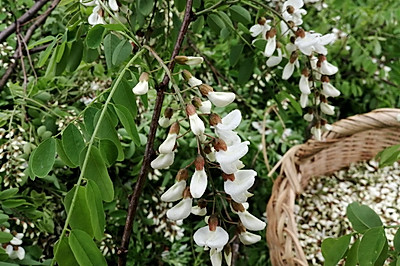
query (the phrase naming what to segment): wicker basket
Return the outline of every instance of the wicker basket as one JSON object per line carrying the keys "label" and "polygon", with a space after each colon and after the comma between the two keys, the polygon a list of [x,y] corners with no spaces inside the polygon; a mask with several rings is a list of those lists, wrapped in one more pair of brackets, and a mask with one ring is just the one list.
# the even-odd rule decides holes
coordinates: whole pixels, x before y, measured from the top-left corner
{"label": "wicker basket", "polygon": [[400,113],[400,109],[390,109],[379,109],[369,113],[350,117],[334,123],[332,130],[323,134],[323,141],[309,140],[304,144],[293,147],[287,152],[271,172],[275,171],[278,165],[282,166],[280,176],[275,180],[271,196],[267,208],[268,225],[267,230],[267,237],[272,265],[308,265],[304,252],[299,242],[297,226],[294,215],[295,197],[303,192],[311,177],[329,174],[346,167],[352,163],[371,159],[380,151],[389,146],[400,143],[400,122],[396,119]]}

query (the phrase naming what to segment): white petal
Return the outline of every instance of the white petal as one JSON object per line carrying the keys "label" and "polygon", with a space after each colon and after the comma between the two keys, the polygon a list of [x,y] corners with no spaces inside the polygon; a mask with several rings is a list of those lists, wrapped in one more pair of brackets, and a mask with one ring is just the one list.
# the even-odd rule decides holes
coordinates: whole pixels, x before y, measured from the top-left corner
{"label": "white petal", "polygon": [[294,64],[293,64],[289,62],[285,65],[285,66],[283,70],[282,79],[286,80],[290,78],[292,75],[294,71]]}
{"label": "white petal", "polygon": [[218,251],[215,249],[211,249],[210,252],[210,258],[212,265],[213,266],[221,266],[222,264],[222,252]]}
{"label": "white petal", "polygon": [[209,227],[208,225],[200,228],[194,233],[193,238],[196,244],[200,246],[206,246],[206,242],[209,236],[209,231],[210,233]]}
{"label": "white petal", "polygon": [[255,243],[261,240],[261,236],[259,235],[257,235],[247,231],[246,231],[239,234],[239,238],[242,243],[246,245],[254,244]]}
{"label": "white petal", "polygon": [[257,24],[253,25],[250,29],[251,35],[252,37],[256,37],[257,36],[263,32],[264,28],[263,26],[259,24]]}
{"label": "white petal", "polygon": [[174,152],[170,152],[172,153],[164,154],[159,154],[159,156],[151,162],[151,167],[154,169],[164,169],[172,165],[174,161]]}
{"label": "white petal", "polygon": [[204,193],[207,187],[207,176],[204,169],[200,170],[201,171],[195,170],[190,183],[190,191],[193,198],[200,198]]}
{"label": "white petal", "polygon": [[178,134],[174,133],[172,134],[168,134],[166,139],[165,140],[159,147],[159,152],[163,154],[171,153],[173,149],[175,146],[177,135]]}
{"label": "white petal", "polygon": [[268,59],[266,63],[268,67],[272,67],[278,65],[282,60],[282,52],[280,48],[277,48],[278,56],[272,56]]}
{"label": "white petal", "polygon": [[285,2],[284,2],[283,6],[283,10],[287,10],[285,9],[289,6],[295,7],[293,8],[297,9],[301,8],[304,4],[305,3],[301,0],[289,0]]}
{"label": "white petal", "polygon": [[249,230],[255,231],[262,230],[264,229],[266,225],[265,222],[262,221],[251,214],[246,210],[243,212],[238,212],[239,217],[243,225]]}
{"label": "white petal", "polygon": [[118,9],[118,5],[116,1],[117,0],[108,0],[108,4],[111,10],[116,11],[118,11],[119,7]]}
{"label": "white petal", "polygon": [[282,36],[287,36],[285,35],[289,34],[289,29],[286,23],[282,20],[281,20],[280,24]]}
{"label": "white petal", "polygon": [[205,216],[207,213],[207,209],[205,208],[200,208],[199,206],[195,206],[193,207],[192,208],[191,213],[195,215],[201,216]]}
{"label": "white petal", "polygon": [[333,33],[329,33],[331,34],[328,34],[321,36],[319,41],[321,45],[326,45],[331,44],[336,41],[336,35]]}
{"label": "white petal", "polygon": [[297,46],[294,44],[290,42],[287,44],[285,45],[287,46],[285,46],[288,53],[290,55],[295,51],[297,50]]}
{"label": "white petal", "polygon": [[188,84],[192,87],[195,87],[200,85],[204,83],[202,81],[198,79],[193,76],[188,80]]}
{"label": "white petal", "polygon": [[227,265],[230,266],[232,265],[232,253],[230,249],[229,251],[227,254],[225,250],[223,252],[224,254],[224,258]]}
{"label": "white petal", "polygon": [[304,94],[309,94],[311,93],[308,80],[308,77],[307,77],[303,75],[301,75],[299,83],[300,91]]}
{"label": "white petal", "polygon": [[25,251],[22,247],[18,247],[18,251],[17,249],[16,254],[19,260],[23,260],[25,256]]}
{"label": "white petal", "polygon": [[270,57],[274,52],[276,48],[276,35],[271,38],[268,38],[264,53],[264,54],[266,57]]}
{"label": "white petal", "polygon": [[192,206],[192,199],[190,198],[184,198],[177,204],[173,207],[167,211],[167,217],[172,220],[179,220],[187,218],[190,215]]}
{"label": "white petal", "polygon": [[300,104],[302,108],[305,108],[307,106],[308,102],[308,95],[310,94],[304,94],[302,93],[300,97]]}
{"label": "white petal", "polygon": [[338,72],[338,68],[330,63],[326,60],[325,60],[321,63],[320,72],[324,75],[333,75],[337,73]]}
{"label": "white petal", "polygon": [[231,92],[209,92],[207,95],[208,98],[215,106],[220,107],[224,107],[231,103],[235,100],[235,94]]}
{"label": "white petal", "polygon": [[88,21],[88,23],[91,25],[96,25],[98,24],[98,20],[99,16],[97,12],[93,12],[90,16],[89,14]]}
{"label": "white petal", "polygon": [[148,83],[148,81],[141,81],[139,82],[138,82],[136,86],[132,89],[133,93],[137,95],[143,95],[147,93],[149,88]]}
{"label": "white petal", "polygon": [[199,107],[199,111],[204,114],[210,114],[212,106],[212,103],[208,100],[206,101],[200,102],[203,104]]}
{"label": "white petal", "polygon": [[326,114],[329,115],[334,115],[335,111],[334,113],[334,106],[328,104],[323,102],[321,102],[320,105],[321,111]]}
{"label": "white petal", "polygon": [[169,118],[163,117],[161,117],[158,122],[161,127],[165,128],[169,127],[172,123],[172,122]]}
{"label": "white petal", "polygon": [[13,246],[11,245],[7,245],[5,250],[8,255],[11,256],[11,254],[12,254],[14,250],[13,251]]}
{"label": "white petal", "polygon": [[220,130],[216,129],[216,133],[218,136],[220,138],[225,141],[225,142],[227,146],[231,146],[237,144],[239,144],[241,141],[240,137],[239,137],[237,132],[232,131],[228,130]]}
{"label": "white petal", "polygon": [[315,139],[315,140],[320,141],[321,141],[321,130],[320,128],[316,128],[315,127],[311,128],[312,131],[311,132],[313,135]]}
{"label": "white petal", "polygon": [[328,97],[336,97],[340,95],[340,91],[338,90],[332,85],[328,82],[322,82],[323,91],[322,89],[321,93],[324,95]]}
{"label": "white petal", "polygon": [[247,141],[235,145],[229,146],[228,146],[226,151],[221,150],[217,152],[216,153],[216,159],[220,164],[223,163],[230,163],[234,162],[238,160],[245,155],[248,151],[248,145],[251,144]]}
{"label": "white petal", "polygon": [[187,65],[197,65],[202,63],[204,59],[202,57],[198,57],[188,56],[187,58],[188,60],[184,63]]}
{"label": "white petal", "polygon": [[303,116],[303,117],[306,121],[311,122],[312,121],[314,117],[313,114],[310,114],[308,113]]}
{"label": "white petal", "polygon": [[172,186],[165,192],[161,195],[161,200],[167,202],[173,202],[182,199],[183,195],[183,191],[185,190],[186,186],[186,181],[184,180],[180,180],[182,181],[177,182]]}
{"label": "white petal", "polygon": [[17,238],[18,237],[13,237],[13,239],[9,242],[13,245],[20,245],[24,242],[22,240]]}
{"label": "white petal", "polygon": [[209,231],[209,236],[206,242],[206,245],[211,248],[215,248],[219,251],[221,251],[228,241],[229,240],[229,236],[227,232],[221,227],[217,226],[216,231]]}
{"label": "white petal", "polygon": [[205,126],[203,121],[199,118],[197,114],[194,114],[189,116],[191,131],[197,136],[199,136],[203,134],[205,130]]}
{"label": "white petal", "polygon": [[232,111],[220,120],[223,122],[219,124],[216,127],[221,130],[233,130],[237,128],[241,121],[242,117],[241,112],[237,109],[236,109]]}
{"label": "white petal", "polygon": [[[228,180],[224,182],[224,189],[227,194],[232,195],[238,194],[242,194],[246,196],[245,192],[250,188],[252,187],[255,181],[255,176],[257,175],[256,171],[252,170],[240,170],[235,173],[234,172],[235,179],[234,181]],[[238,202],[242,204],[245,200],[242,202]],[[239,201],[234,200],[237,202]]]}

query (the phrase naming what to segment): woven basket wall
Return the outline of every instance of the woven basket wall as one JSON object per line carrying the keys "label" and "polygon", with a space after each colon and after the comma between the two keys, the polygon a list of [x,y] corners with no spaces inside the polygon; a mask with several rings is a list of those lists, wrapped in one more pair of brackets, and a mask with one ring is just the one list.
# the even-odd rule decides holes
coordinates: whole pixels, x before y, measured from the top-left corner
{"label": "woven basket wall", "polygon": [[310,178],[314,176],[326,175],[347,167],[352,163],[371,159],[380,151],[386,147],[400,143],[400,122],[396,119],[400,113],[400,109],[390,109],[379,109],[369,113],[350,117],[334,123],[332,130],[323,134],[322,141],[309,140],[304,144],[293,147],[284,155],[279,164],[281,168],[280,176],[275,180],[271,197],[267,206],[268,227],[266,236],[269,248],[272,265],[308,265],[302,248],[299,242],[297,226],[294,216],[295,199],[306,187]]}

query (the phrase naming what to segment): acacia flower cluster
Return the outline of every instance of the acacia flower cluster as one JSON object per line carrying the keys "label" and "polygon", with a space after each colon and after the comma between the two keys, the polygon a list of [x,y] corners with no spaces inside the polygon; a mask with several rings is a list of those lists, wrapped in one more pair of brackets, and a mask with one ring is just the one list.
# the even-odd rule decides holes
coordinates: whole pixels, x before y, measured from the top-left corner
{"label": "acacia flower cluster", "polygon": [[[193,162],[178,171],[175,183],[160,196],[162,201],[176,203],[167,212],[167,217],[172,220],[181,220],[186,218],[191,214],[205,217],[207,225],[197,230],[193,237],[196,244],[210,250],[210,258],[213,265],[221,265],[223,256],[229,266],[232,257],[229,244],[228,225],[236,225],[236,236],[246,245],[258,242],[262,237],[248,231],[256,231],[263,230],[266,224],[248,211],[247,199],[253,195],[248,191],[254,184],[257,173],[250,169],[243,169],[244,165],[241,159],[248,151],[249,142],[241,140],[236,130],[242,119],[241,111],[235,109],[222,118],[212,110],[213,106],[220,107],[226,107],[235,100],[235,94],[231,92],[214,91],[214,88],[197,78],[186,69],[182,73],[183,78],[192,94],[180,104],[185,107],[173,120],[173,112],[172,108],[167,108],[159,121],[159,125],[163,127],[171,126],[165,139],[158,148],[158,155],[151,163],[152,169],[167,169],[174,163],[174,155],[177,149],[177,139],[191,132],[197,141],[197,155]],[[202,58],[196,57],[177,56],[175,60],[178,64],[191,66],[202,63]],[[236,220],[227,215],[215,203],[218,199],[231,206],[232,213],[236,215]],[[178,136],[180,125],[185,118],[189,123],[188,131],[181,136]],[[224,188],[220,190],[216,187],[219,182]],[[212,209],[209,203],[213,203]],[[191,170],[193,164],[195,169]]]}
{"label": "acacia flower cluster", "polygon": [[14,231],[12,232],[7,228],[3,228],[2,231],[6,233],[11,233],[13,236],[12,240],[8,243],[2,245],[8,255],[10,259],[16,259],[23,260],[25,257],[25,249],[20,246],[23,242],[22,239],[24,235],[23,233],[18,233]]}
{"label": "acacia flower cluster", "polygon": [[[325,115],[335,115],[334,105],[329,104],[329,97],[336,97],[340,95],[340,91],[333,86],[330,82],[330,77],[338,72],[338,68],[327,61],[327,56],[328,51],[325,46],[333,43],[336,39],[335,33],[331,33],[324,35],[311,31],[304,30],[301,26],[303,23],[302,16],[308,13],[303,8],[304,4],[303,0],[288,0],[283,3],[280,19],[280,27],[270,26],[271,21],[261,17],[256,24],[249,29],[253,37],[261,36],[266,42],[264,54],[268,59],[266,63],[268,67],[278,66],[286,57],[287,61],[283,68],[282,75],[282,79],[287,80],[291,78],[296,68],[300,69],[300,60],[304,60],[299,81],[299,85],[300,94],[299,101],[302,108],[306,108],[306,113],[303,118],[314,125],[311,130],[316,140],[321,140],[321,132],[324,130],[330,130],[330,126],[324,118]],[[313,101],[309,100],[312,95]],[[282,44],[286,41],[286,45]]]}
{"label": "acacia flower cluster", "polygon": [[[106,24],[105,15],[105,13],[101,5],[98,0],[94,0],[90,1],[80,0],[80,3],[85,6],[89,7],[93,7],[92,12],[89,16],[88,19],[88,23],[93,26],[99,24]],[[126,15],[129,15],[131,12],[128,7],[120,3],[119,1],[115,0],[109,0],[106,2],[107,6],[110,10],[114,12],[115,16],[123,23],[127,23]],[[109,22],[113,23],[113,19],[111,17]]]}

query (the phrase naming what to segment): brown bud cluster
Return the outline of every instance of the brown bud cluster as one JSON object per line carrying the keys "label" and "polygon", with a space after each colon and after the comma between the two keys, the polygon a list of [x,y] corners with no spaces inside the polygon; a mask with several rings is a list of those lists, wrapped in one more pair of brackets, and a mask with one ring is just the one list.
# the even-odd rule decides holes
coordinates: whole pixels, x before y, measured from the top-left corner
{"label": "brown bud cluster", "polygon": [[297,51],[293,51],[291,55],[289,60],[292,65],[296,60],[298,58],[298,54]]}
{"label": "brown bud cluster", "polygon": [[298,28],[295,33],[295,36],[298,37],[303,38],[305,37],[305,33],[304,29],[300,28]]}
{"label": "brown bud cluster", "polygon": [[272,28],[271,30],[267,31],[266,36],[267,39],[272,38],[275,36],[276,36],[277,30],[276,32],[276,28]]}
{"label": "brown bud cluster", "polygon": [[148,81],[149,79],[149,74],[147,72],[143,72],[143,74],[142,72],[139,78],[139,81]]}
{"label": "brown bud cluster", "polygon": [[240,203],[236,203],[235,201],[231,201],[231,205],[233,209],[237,212],[244,212],[245,210],[244,206]]}

